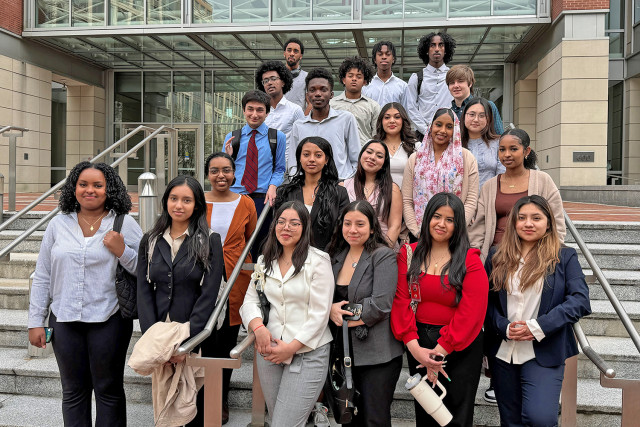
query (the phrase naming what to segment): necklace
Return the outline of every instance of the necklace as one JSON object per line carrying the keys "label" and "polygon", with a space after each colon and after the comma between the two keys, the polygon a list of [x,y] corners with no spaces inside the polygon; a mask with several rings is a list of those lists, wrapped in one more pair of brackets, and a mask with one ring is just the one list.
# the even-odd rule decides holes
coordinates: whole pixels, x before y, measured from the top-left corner
{"label": "necklace", "polygon": [[402,141],[401,143],[394,147],[387,145],[388,149],[390,153],[390,157],[393,157],[398,149],[402,146]]}
{"label": "necklace", "polygon": [[363,191],[366,199],[370,198],[369,197],[373,192],[375,188],[375,183],[368,187],[366,186],[367,185],[363,186]]}
{"label": "necklace", "polygon": [[86,224],[90,226],[90,231],[94,231],[94,225],[99,221],[105,216],[106,216],[106,212],[102,214],[97,220],[90,224],[87,220],[83,218],[78,215],[78,217],[82,219]]}
{"label": "necklace", "polygon": [[[507,184],[508,188],[515,188],[516,184],[511,185],[510,186],[508,182],[507,183],[506,174],[503,174],[502,176],[502,180],[504,184]],[[521,175],[515,177],[516,180],[524,176],[527,172],[526,170],[523,174],[519,174]]]}
{"label": "necklace", "polygon": [[[439,269],[438,268],[438,263],[439,263],[447,257],[450,254],[446,253],[444,255],[437,260],[434,264],[435,270]],[[432,260],[432,256],[430,254],[430,260]]]}
{"label": "necklace", "polygon": [[351,265],[354,269],[356,268],[359,261],[359,257],[358,260],[354,260],[354,259],[350,252],[348,254],[351,259],[352,263]]}

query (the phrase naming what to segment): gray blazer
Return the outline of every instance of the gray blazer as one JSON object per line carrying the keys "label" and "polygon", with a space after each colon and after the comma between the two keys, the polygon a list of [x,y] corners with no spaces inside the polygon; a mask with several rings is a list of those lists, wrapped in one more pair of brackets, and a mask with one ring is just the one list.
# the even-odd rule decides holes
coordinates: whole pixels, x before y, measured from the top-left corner
{"label": "gray blazer", "polygon": [[[396,260],[396,253],[388,247],[380,247],[370,254],[365,249],[361,256],[348,287],[349,302],[362,304],[363,308],[361,320],[369,327],[367,339],[361,340],[355,337],[354,328],[350,328],[353,354],[355,367],[385,363],[403,354],[403,346],[401,342],[395,339],[390,327],[390,315],[393,299],[396,291],[398,272]],[[334,276],[337,280],[338,274],[344,264],[348,252],[348,248],[332,258],[332,265]]]}

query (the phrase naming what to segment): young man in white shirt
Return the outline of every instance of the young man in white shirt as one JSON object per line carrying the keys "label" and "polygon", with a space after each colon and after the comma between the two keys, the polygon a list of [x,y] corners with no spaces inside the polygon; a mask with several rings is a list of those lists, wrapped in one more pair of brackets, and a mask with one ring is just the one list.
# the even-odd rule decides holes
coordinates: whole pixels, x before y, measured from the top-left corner
{"label": "young man in white shirt", "polygon": [[391,102],[396,102],[405,105],[405,95],[407,83],[394,75],[391,69],[396,61],[396,52],[395,47],[391,41],[379,41],[372,49],[372,61],[375,65],[377,71],[371,82],[362,89],[362,93],[366,96],[375,100],[382,107]]}
{"label": "young man in white shirt", "polygon": [[405,98],[407,112],[416,131],[424,136],[430,124],[436,109],[445,107],[449,108],[453,99],[446,83],[446,75],[449,68],[445,65],[452,60],[456,45],[455,41],[448,33],[429,33],[420,39],[417,50],[418,55],[426,66],[422,71],[422,75],[414,74],[410,77]]}
{"label": "young man in white shirt", "polygon": [[294,122],[305,117],[301,107],[285,98],[284,94],[290,91],[293,84],[293,76],[286,66],[281,61],[265,61],[257,70],[255,76],[256,87],[269,95],[271,109],[264,122],[270,128],[276,129],[284,133],[287,140],[287,144],[290,144],[290,136],[292,127]]}
{"label": "young man in white shirt", "polygon": [[356,119],[358,127],[360,143],[363,147],[376,133],[376,124],[381,109],[379,103],[361,93],[364,85],[370,82],[373,76],[373,70],[369,63],[365,59],[358,57],[352,57],[344,60],[339,69],[339,77],[344,87],[344,92],[330,101],[330,105],[337,110],[343,110],[352,113]]}
{"label": "young man in white shirt", "polygon": [[330,106],[330,100],[333,96],[334,81],[330,71],[323,68],[314,68],[307,76],[306,81],[307,93],[312,109],[308,115],[294,123],[291,133],[292,143],[288,145],[289,152],[288,156],[289,162],[288,169],[291,173],[295,173],[295,151],[300,141],[309,136],[320,136],[329,142],[332,148],[334,159],[340,180],[345,179],[354,175],[357,167],[358,157],[360,150],[360,145],[357,122],[353,115],[347,111],[336,110]]}
{"label": "young man in white shirt", "polygon": [[308,73],[301,69],[300,62],[304,53],[304,45],[298,38],[289,38],[284,45],[284,56],[287,68],[291,71],[294,80],[291,90],[286,94],[286,98],[290,101],[300,106],[305,112],[306,104],[306,90],[305,81]]}

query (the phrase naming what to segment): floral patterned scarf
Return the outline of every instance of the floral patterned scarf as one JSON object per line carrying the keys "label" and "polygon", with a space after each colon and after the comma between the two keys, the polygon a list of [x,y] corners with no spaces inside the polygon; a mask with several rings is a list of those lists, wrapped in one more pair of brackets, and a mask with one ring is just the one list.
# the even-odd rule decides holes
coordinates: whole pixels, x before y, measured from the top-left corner
{"label": "floral patterned scarf", "polygon": [[421,227],[424,213],[428,202],[434,195],[440,192],[450,192],[459,197],[461,195],[464,169],[463,168],[463,161],[460,125],[457,117],[454,113],[454,129],[452,139],[436,165],[430,126],[422,144],[416,153],[416,160],[414,170],[413,194],[415,215],[418,226]]}

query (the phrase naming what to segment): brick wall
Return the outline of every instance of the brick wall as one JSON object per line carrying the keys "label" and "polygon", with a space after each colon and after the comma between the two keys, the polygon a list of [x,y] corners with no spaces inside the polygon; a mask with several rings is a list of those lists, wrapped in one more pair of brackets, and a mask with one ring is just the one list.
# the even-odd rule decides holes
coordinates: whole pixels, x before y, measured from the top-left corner
{"label": "brick wall", "polygon": [[555,20],[562,11],[567,10],[590,10],[609,9],[609,0],[553,0],[552,3],[551,12],[552,20]]}
{"label": "brick wall", "polygon": [[0,0],[0,22],[0,27],[4,29],[19,35],[22,33],[23,25],[23,0]]}

